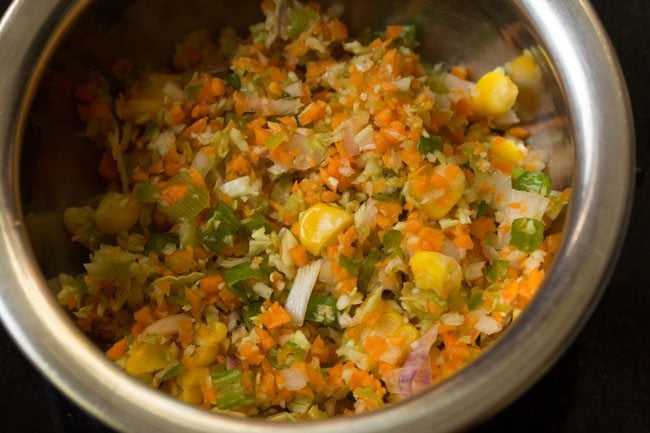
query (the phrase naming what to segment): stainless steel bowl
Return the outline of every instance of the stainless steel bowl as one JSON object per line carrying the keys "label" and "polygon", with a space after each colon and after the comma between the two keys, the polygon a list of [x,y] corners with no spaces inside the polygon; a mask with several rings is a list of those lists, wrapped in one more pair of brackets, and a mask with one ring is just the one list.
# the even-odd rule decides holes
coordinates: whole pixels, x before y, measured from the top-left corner
{"label": "stainless steel bowl", "polygon": [[[439,386],[408,401],[365,415],[281,426],[284,431],[332,432],[454,431],[474,424],[504,407],[534,383],[550,367],[576,335],[592,311],[608,279],[623,240],[631,202],[634,148],[631,116],[625,84],[612,47],[587,0],[439,0],[371,1],[348,1],[346,19],[355,30],[395,22],[415,22],[419,25],[422,57],[430,62],[465,63],[480,73],[499,65],[524,48],[531,48],[544,68],[545,95],[524,105],[520,115],[536,131],[531,143],[547,150],[551,156],[550,170],[556,186],[573,181],[573,197],[565,223],[565,238],[551,272],[530,307],[483,357]],[[82,49],[84,28],[106,29],[101,39],[106,51],[127,53],[153,65],[161,62],[179,33],[198,23],[217,25],[228,22],[241,26],[255,21],[256,2],[184,1],[186,14],[160,14],[168,0],[125,2],[74,0],[15,0],[0,24],[0,164],[3,178],[0,189],[0,313],[6,327],[29,358],[54,384],[88,411],[119,430],[133,432],[271,432],[280,426],[256,420],[224,417],[183,404],[132,379],[115,367],[75,325],[57,304],[44,279],[74,264],[76,254],[61,232],[39,233],[39,218],[48,218],[94,190],[85,170],[78,142],[72,126],[46,110],[37,90],[51,60],[53,66],[61,56],[86,66],[100,60]],[[138,25],[138,14],[152,12],[164,25]],[[33,248],[26,229],[26,222],[32,227]]]}

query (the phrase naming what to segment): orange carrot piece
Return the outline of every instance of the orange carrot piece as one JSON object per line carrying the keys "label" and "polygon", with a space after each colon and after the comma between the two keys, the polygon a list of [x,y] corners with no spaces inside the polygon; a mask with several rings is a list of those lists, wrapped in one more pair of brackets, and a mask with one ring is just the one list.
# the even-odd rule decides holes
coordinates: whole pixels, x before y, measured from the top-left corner
{"label": "orange carrot piece", "polygon": [[307,264],[309,260],[308,257],[306,248],[302,245],[298,245],[289,251],[290,255],[297,266],[303,266]]}
{"label": "orange carrot piece", "polygon": [[291,321],[291,318],[284,308],[276,301],[265,311],[262,313],[261,318],[263,324],[269,329],[273,329],[281,326]]}
{"label": "orange carrot piece", "polygon": [[126,352],[128,348],[128,341],[124,338],[114,343],[112,347],[105,352],[109,359],[116,361],[122,357]]}

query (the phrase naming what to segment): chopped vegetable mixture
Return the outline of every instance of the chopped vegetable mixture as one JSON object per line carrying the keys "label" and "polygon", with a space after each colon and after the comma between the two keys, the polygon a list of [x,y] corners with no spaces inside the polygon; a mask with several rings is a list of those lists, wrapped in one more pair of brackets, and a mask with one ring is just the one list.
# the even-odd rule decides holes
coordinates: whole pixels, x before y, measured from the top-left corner
{"label": "chopped vegetable mixture", "polygon": [[369,411],[416,394],[454,374],[477,357],[533,299],[558,248],[561,235],[553,224],[569,200],[570,190],[554,191],[542,156],[526,146],[527,130],[518,124],[515,107],[520,89],[539,79],[540,72],[530,52],[472,82],[471,71],[459,65],[448,70],[423,65],[416,51],[415,27],[395,24],[351,38],[343,22],[311,3],[264,0],[261,5],[267,21],[252,26],[245,40],[227,27],[214,39],[204,30],[188,34],[177,46],[168,71],[135,70],[127,59],[117,59],[111,79],[122,84],[119,94],[111,94],[108,79],[99,75],[76,88],[78,113],[103,154],[98,170],[108,189],[85,206],[68,208],[62,216],[73,240],[90,249],[90,260],[81,276],[61,275],[52,282],[58,289],[58,298],[85,331],[109,343],[105,354],[127,373],[182,400],[218,412],[285,420],[313,419]]}

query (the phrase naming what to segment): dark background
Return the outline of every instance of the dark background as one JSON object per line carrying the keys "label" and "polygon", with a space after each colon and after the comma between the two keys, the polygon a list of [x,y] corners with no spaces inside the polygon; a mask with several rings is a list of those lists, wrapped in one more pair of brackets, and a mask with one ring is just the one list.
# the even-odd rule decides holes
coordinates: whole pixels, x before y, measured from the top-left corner
{"label": "dark background", "polygon": [[[613,277],[598,308],[579,337],[567,352],[539,383],[508,408],[476,429],[474,433],[509,432],[632,432],[637,433],[650,432],[650,321],[648,317],[650,302],[650,262],[647,249],[650,244],[650,178],[650,160],[648,150],[650,141],[650,0],[592,0],[618,52],[628,84],[635,114],[637,141],[637,187],[632,218],[627,240]],[[21,432],[46,433],[106,433],[110,431],[83,413],[51,386],[28,362],[0,325],[0,430],[7,433]],[[10,1],[0,0],[0,13],[5,10]]]}

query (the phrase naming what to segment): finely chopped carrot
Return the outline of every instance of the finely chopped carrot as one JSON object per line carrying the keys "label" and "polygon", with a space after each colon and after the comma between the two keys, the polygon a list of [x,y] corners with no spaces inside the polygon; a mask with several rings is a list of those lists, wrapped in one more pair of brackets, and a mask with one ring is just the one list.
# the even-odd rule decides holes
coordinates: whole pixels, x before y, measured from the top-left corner
{"label": "finely chopped carrot", "polygon": [[[104,197],[65,211],[64,220],[73,238],[91,252],[84,274],[58,276],[59,302],[75,314],[79,328],[106,342],[106,355],[130,374],[185,401],[208,409],[278,420],[312,419],[370,411],[405,398],[452,375],[480,355],[488,341],[534,300],[562,240],[553,223],[570,199],[570,188],[551,192],[544,155],[525,145],[531,132],[517,124],[504,125],[517,99],[502,68],[482,78],[460,64],[447,72],[423,64],[415,50],[415,27],[392,24],[369,40],[354,41],[343,22],[324,13],[316,3],[288,5],[287,20],[280,20],[278,0],[264,0],[261,7],[268,20],[244,40],[225,29],[216,43],[207,31],[195,31],[179,42],[167,73],[138,68],[130,59],[115,59],[113,72],[125,86],[112,96],[107,80],[94,75],[75,87],[63,76],[55,97],[73,95],[77,110],[103,153],[97,171],[108,186]],[[112,220],[111,233],[102,233],[99,221]],[[123,180],[128,191],[117,194],[114,186]],[[423,345],[427,355],[408,356]],[[489,99],[492,90],[505,98]]]}

